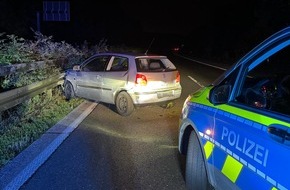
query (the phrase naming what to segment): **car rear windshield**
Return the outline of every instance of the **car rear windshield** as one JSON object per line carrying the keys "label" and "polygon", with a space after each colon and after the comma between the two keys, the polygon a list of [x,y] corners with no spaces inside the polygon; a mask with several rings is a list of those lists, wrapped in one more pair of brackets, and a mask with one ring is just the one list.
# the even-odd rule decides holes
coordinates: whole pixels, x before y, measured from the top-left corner
{"label": "car rear windshield", "polygon": [[154,72],[167,71],[171,71],[176,70],[176,68],[174,64],[168,59],[165,58],[161,59],[143,58],[139,58],[137,59],[136,60],[136,64],[138,73],[139,72]]}

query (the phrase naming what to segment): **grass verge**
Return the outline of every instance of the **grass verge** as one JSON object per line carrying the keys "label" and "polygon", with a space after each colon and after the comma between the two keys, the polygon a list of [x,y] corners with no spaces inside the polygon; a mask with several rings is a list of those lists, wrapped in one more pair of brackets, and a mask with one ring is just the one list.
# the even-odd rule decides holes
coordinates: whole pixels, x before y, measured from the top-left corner
{"label": "grass verge", "polygon": [[[7,123],[1,121],[0,132],[0,168],[4,166],[8,162],[15,157],[22,151],[26,148],[36,140],[50,128],[53,126],[79,105],[84,101],[84,100],[76,98],[69,101],[65,100],[64,96],[60,92],[52,94],[54,96],[37,96],[27,102],[26,101],[26,105],[22,105],[25,109],[25,115],[21,115],[21,117],[15,117],[14,122]],[[31,102],[36,102],[38,103],[33,103],[33,107]]]}

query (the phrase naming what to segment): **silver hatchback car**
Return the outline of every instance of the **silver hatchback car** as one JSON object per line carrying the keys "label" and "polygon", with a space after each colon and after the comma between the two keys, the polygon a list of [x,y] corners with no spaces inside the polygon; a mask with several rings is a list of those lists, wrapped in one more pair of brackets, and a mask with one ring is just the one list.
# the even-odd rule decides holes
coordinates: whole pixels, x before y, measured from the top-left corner
{"label": "silver hatchback car", "polygon": [[156,55],[149,55],[130,53],[100,53],[92,56],[79,65],[75,65],[72,70],[67,70],[65,75],[64,86],[64,92],[66,99],[70,99],[74,97],[79,97],[98,102],[113,104],[116,106],[116,111],[123,116],[128,116],[133,112],[136,106],[155,104],[166,105],[170,104],[181,96],[182,88],[180,84],[180,74],[175,66],[166,56]]}

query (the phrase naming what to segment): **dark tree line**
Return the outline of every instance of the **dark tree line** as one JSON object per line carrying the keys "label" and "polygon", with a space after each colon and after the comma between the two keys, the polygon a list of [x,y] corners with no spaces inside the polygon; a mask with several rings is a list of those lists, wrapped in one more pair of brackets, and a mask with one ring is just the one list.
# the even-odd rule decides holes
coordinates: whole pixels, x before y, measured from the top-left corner
{"label": "dark tree line", "polygon": [[200,23],[192,32],[184,43],[184,51],[197,56],[203,56],[207,58],[215,59],[223,61],[230,60],[235,60],[239,58],[267,37],[277,31],[285,27],[289,26],[290,20],[290,0],[240,0],[236,1],[226,0],[222,1],[213,1],[211,7],[205,2],[201,2],[200,6],[208,11],[201,14],[201,15],[207,18],[205,23]]}
{"label": "dark tree line", "polygon": [[[162,6],[157,6],[160,12],[154,14],[148,10],[140,10],[137,6],[133,12],[125,6],[127,1],[99,1],[96,6],[85,5],[89,1],[70,0],[71,7],[70,11],[71,15],[69,22],[47,22],[41,21],[40,26],[42,33],[47,36],[53,36],[55,40],[76,43],[83,43],[85,40],[96,44],[101,39],[108,39],[108,44],[121,44],[147,47],[152,39],[155,37],[155,41],[153,45],[166,49],[170,49],[173,45],[182,45],[184,53],[189,53],[195,56],[224,60],[232,60],[238,58],[264,39],[271,34],[289,25],[290,19],[290,0],[228,0],[216,1],[202,0],[191,1],[193,2],[182,7],[182,1],[176,5],[176,10],[168,5],[168,9],[163,9],[167,4],[163,2]],[[0,0],[0,33],[14,34],[22,37],[29,38],[33,36],[32,27],[35,31],[37,27],[37,12],[39,12],[42,19],[42,1],[36,0],[17,1],[9,0]],[[154,21],[139,20],[136,18],[150,18],[151,20],[160,16],[164,10],[170,11],[172,15],[169,19],[174,19],[176,14],[177,20],[155,22],[153,24],[167,26],[179,22],[186,23],[187,32],[182,35],[178,34],[174,34],[156,33],[151,29],[150,33],[144,29],[144,22],[152,22]],[[137,14],[146,14],[141,16]],[[165,19],[165,15],[161,18]]]}

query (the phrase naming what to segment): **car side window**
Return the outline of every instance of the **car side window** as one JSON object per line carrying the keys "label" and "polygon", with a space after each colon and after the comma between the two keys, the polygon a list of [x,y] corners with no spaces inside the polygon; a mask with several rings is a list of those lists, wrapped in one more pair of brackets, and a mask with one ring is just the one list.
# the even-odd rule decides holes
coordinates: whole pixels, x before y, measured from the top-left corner
{"label": "car side window", "polygon": [[110,57],[108,56],[99,56],[97,57],[96,57],[90,60],[83,66],[82,70],[88,72],[95,72],[104,71],[106,67]]}
{"label": "car side window", "polygon": [[123,57],[115,57],[113,61],[111,66],[110,71],[127,71],[128,69],[128,59]]}
{"label": "car side window", "polygon": [[244,80],[240,97],[238,100],[242,103],[258,109],[268,110],[274,112],[290,116],[290,52],[290,48],[287,47],[273,55],[259,64],[255,67],[251,69],[251,64],[248,68],[247,75]]}
{"label": "car side window", "polygon": [[137,59],[136,61],[137,71],[140,72],[148,71],[149,69],[149,64],[147,60],[148,59]]}
{"label": "car side window", "polygon": [[236,81],[238,73],[239,73],[240,67],[240,66],[238,67],[228,76],[219,84],[222,85],[230,85],[231,87],[231,89],[234,85]]}
{"label": "car side window", "polygon": [[240,67],[238,67],[229,75],[224,79],[223,80],[220,84],[215,87],[211,93],[211,95],[215,96],[212,98],[211,99],[212,103],[217,104],[222,104],[228,102],[230,97],[231,92],[235,83],[236,82],[238,73],[239,73]]}

